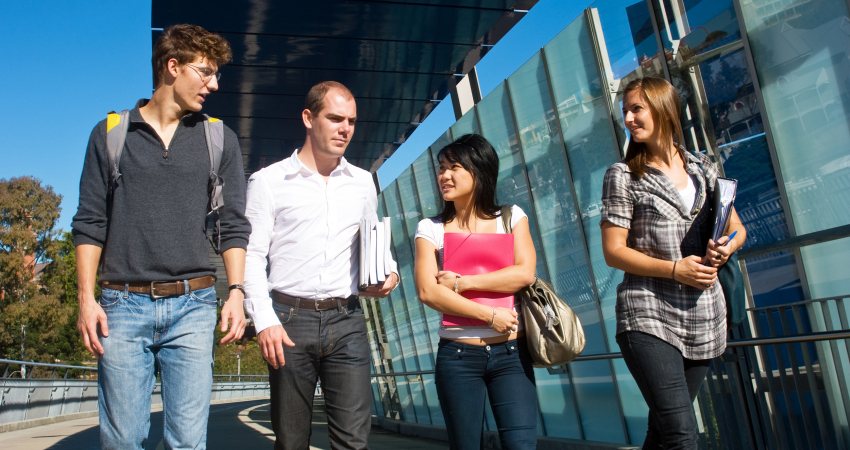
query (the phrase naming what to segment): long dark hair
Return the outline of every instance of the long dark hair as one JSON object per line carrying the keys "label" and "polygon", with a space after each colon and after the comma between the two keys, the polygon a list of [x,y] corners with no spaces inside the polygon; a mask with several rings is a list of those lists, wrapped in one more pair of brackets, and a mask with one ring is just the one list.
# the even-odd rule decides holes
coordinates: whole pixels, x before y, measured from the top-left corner
{"label": "long dark hair", "polygon": [[[683,133],[679,114],[680,110],[679,97],[675,89],[666,79],[654,77],[647,77],[631,81],[624,90],[624,96],[633,91],[638,91],[649,107],[654,124],[663,142],[673,141],[677,147],[683,160],[685,159],[681,149],[683,143]],[[647,160],[647,145],[635,141],[631,136],[624,160],[634,174],[641,178],[644,174]]]}
{"label": "long dark hair", "polygon": [[[499,168],[499,162],[497,154],[493,147],[483,136],[476,134],[467,134],[457,139],[440,150],[438,154],[438,160],[444,160],[453,164],[457,163],[472,174],[474,182],[473,195],[473,203],[476,211],[487,218],[495,218],[501,207],[496,202],[495,194]],[[444,202],[440,217],[442,222],[446,223],[455,218],[457,213],[453,202]]]}

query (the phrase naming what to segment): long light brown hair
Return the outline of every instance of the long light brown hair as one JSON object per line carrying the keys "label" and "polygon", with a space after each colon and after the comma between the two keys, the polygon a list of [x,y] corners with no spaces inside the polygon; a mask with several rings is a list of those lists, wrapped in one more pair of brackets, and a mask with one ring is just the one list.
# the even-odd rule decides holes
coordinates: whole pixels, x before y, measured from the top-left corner
{"label": "long light brown hair", "polygon": [[[681,146],[684,142],[680,116],[680,107],[679,96],[675,89],[665,78],[647,77],[631,81],[624,90],[624,97],[631,92],[637,91],[649,107],[652,119],[658,134],[659,141],[663,143],[673,142],[677,149],[682,153]],[[635,175],[642,177],[646,170],[648,149],[645,143],[636,142],[631,135],[624,161]],[[680,155],[683,160],[685,155]]]}

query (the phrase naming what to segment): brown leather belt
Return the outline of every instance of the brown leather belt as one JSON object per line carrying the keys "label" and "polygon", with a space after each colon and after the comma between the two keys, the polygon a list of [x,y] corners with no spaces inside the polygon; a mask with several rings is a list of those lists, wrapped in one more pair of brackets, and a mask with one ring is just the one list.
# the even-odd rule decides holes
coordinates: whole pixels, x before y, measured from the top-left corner
{"label": "brown leather belt", "polygon": [[320,311],[334,309],[339,309],[344,306],[348,307],[349,301],[357,298],[356,294],[349,297],[331,297],[323,299],[310,299],[291,296],[278,291],[271,291],[272,298],[275,302],[301,309],[306,309]]}
{"label": "brown leather belt", "polygon": [[103,288],[118,290],[125,290],[135,293],[148,294],[155,299],[174,296],[184,295],[196,290],[208,288],[215,284],[216,277],[211,275],[184,280],[157,282],[130,282],[126,283],[111,281],[101,281],[99,285]]}

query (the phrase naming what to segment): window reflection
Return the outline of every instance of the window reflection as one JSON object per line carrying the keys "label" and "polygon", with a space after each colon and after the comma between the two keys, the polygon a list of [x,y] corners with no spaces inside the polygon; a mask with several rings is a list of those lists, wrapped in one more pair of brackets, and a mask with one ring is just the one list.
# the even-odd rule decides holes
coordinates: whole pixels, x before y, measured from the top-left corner
{"label": "window reflection", "polygon": [[772,127],[777,156],[780,162],[796,231],[801,235],[850,223],[850,147],[850,124],[847,117],[850,106],[850,66],[847,62],[850,54],[850,21],[847,2],[838,1],[798,1],[776,2],[763,1],[742,3],[742,8],[768,116]]}

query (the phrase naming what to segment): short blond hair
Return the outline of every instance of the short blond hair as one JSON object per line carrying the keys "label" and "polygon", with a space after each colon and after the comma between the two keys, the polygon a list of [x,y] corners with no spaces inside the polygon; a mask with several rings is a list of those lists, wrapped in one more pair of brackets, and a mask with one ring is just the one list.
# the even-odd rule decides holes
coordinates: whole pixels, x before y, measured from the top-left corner
{"label": "short blond hair", "polygon": [[346,86],[339,82],[335,81],[323,81],[316,84],[308,91],[305,101],[305,109],[309,110],[314,115],[318,114],[324,105],[323,102],[326,95],[332,89],[338,89],[346,96],[353,99],[354,97],[351,91]]}

